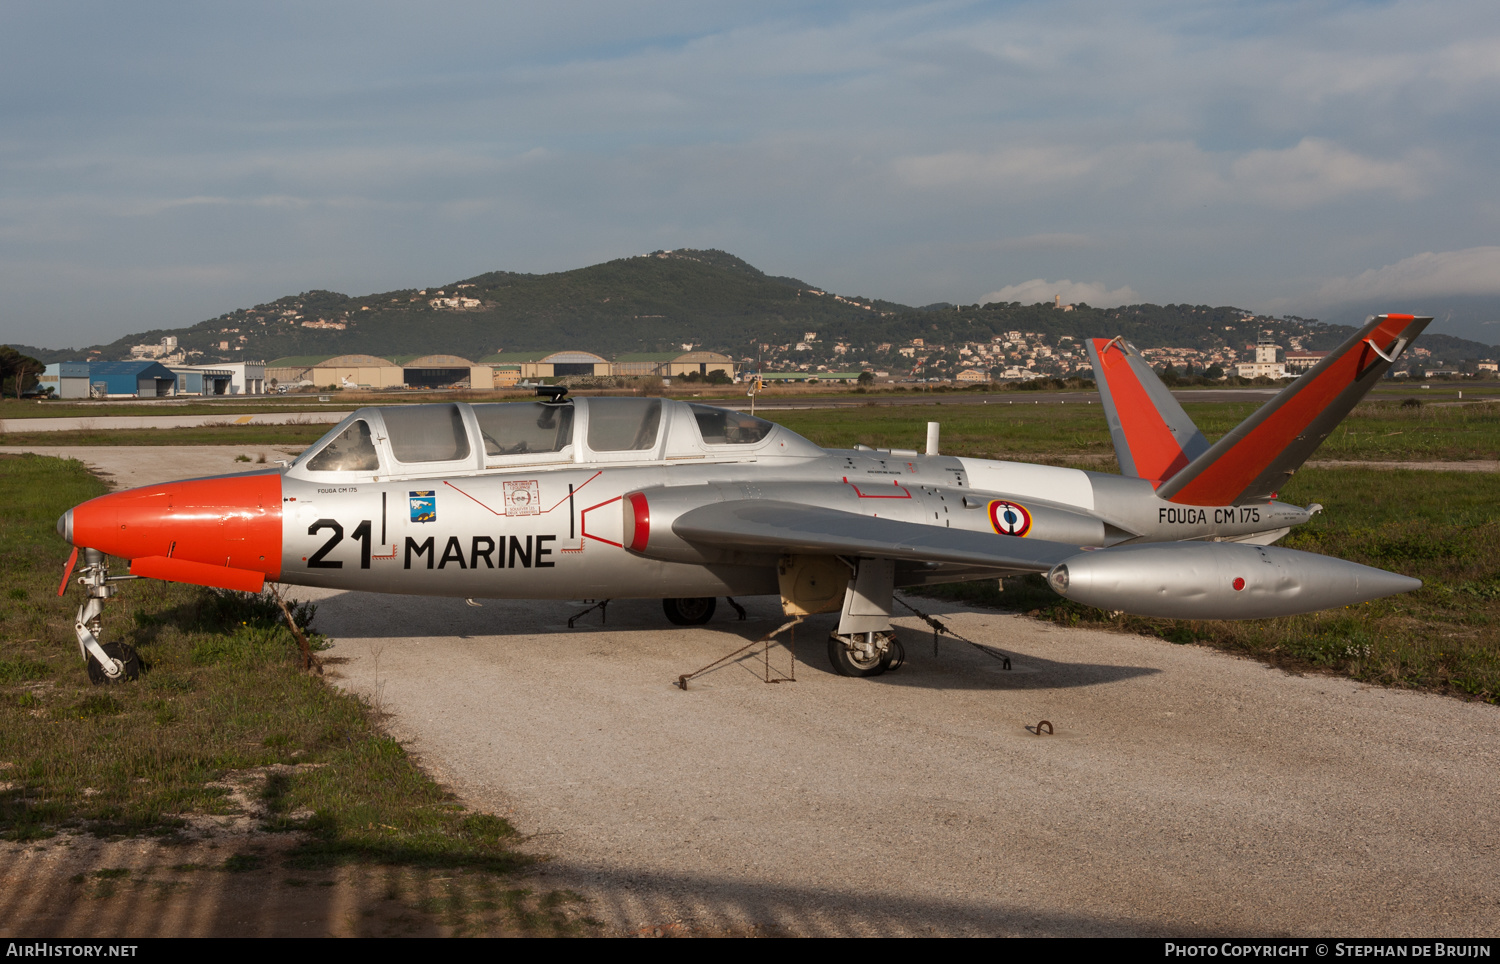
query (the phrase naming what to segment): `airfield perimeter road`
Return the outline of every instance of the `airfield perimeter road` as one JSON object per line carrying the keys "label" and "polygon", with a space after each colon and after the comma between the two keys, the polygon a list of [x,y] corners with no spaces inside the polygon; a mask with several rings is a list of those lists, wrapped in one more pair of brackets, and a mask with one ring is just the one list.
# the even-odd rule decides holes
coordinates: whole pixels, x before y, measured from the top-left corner
{"label": "airfield perimeter road", "polygon": [[[823,642],[831,618],[814,618],[797,632],[797,683],[764,684],[758,654],[676,690],[672,682],[778,624],[775,600],[748,600],[750,620],[738,623],[726,607],[704,628],[669,628],[656,601],[618,601],[567,630],[570,603],[438,599],[297,591],[319,599],[318,628],[334,637],[329,673],[338,684],[365,695],[427,769],[471,804],[504,815],[529,835],[532,852],[550,855],[527,886],[578,890],[611,932],[654,926],[816,935],[896,934],[1493,936],[1500,928],[1500,839],[1493,828],[1500,789],[1500,708],[1318,676],[1298,677],[1208,649],[1053,625],[911,597],[965,635],[1013,653],[1014,669],[951,640],[933,657],[931,634],[911,617],[898,620],[909,664],[879,680],[847,680],[828,671]],[[192,474],[209,454],[136,448],[93,451],[88,459],[127,485]],[[1036,736],[1026,728],[1046,719],[1057,735]],[[773,668],[789,668],[784,650],[772,649]]]}

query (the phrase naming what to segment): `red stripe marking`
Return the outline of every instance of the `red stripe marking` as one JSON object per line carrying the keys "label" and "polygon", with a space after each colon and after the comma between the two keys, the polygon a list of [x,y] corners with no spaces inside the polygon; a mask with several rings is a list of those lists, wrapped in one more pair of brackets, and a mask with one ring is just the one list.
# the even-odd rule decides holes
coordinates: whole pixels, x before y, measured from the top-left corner
{"label": "red stripe marking", "polygon": [[1156,487],[1186,466],[1188,460],[1178,440],[1162,418],[1130,364],[1128,354],[1118,346],[1111,352],[1112,340],[1093,339],[1094,348],[1102,370],[1098,377],[1107,382],[1138,477],[1149,480]]}
{"label": "red stripe marking", "polygon": [[497,516],[503,514],[491,508],[479,500],[463,490],[452,484],[450,481],[444,480],[443,484],[455,490],[488,511]]}
{"label": "red stripe marking", "polygon": [[[1356,381],[1368,364],[1378,359],[1370,344],[1361,342],[1333,360],[1325,370],[1255,428],[1242,440],[1170,498],[1172,503],[1196,505],[1226,505],[1239,496],[1270,463],[1295,440],[1296,436],[1345,389]],[[1388,352],[1398,335],[1415,316],[1391,314],[1367,337]]]}
{"label": "red stripe marking", "polygon": [[590,534],[587,530],[587,514],[595,509],[620,501],[621,497],[618,496],[585,509],[580,514],[580,529],[581,537],[598,541],[617,547],[623,548],[622,544],[596,535]]}
{"label": "red stripe marking", "polygon": [[860,490],[857,484],[848,482],[847,478],[843,479],[856,493],[858,498],[865,499],[910,499],[911,495],[909,490],[901,486],[899,482],[892,482],[897,487],[902,488],[902,495],[867,495]]}

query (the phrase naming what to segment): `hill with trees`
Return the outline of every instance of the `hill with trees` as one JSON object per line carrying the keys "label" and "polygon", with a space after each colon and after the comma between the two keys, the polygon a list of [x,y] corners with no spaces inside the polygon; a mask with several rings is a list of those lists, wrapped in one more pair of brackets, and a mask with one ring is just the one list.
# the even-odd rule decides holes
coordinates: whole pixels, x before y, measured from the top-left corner
{"label": "hill with trees", "polygon": [[[1225,306],[1146,304],[1104,309],[1083,305],[997,303],[967,306],[940,304],[917,308],[863,296],[842,296],[794,278],[770,276],[724,251],[684,249],[651,253],[558,273],[536,274],[495,271],[437,286],[354,296],[319,289],[232,311],[187,328],[144,331],[92,348],[53,350],[17,345],[19,352],[47,361],[129,357],[130,347],[174,336],[191,361],[201,363],[364,352],[383,357],[442,353],[477,359],[498,352],[579,348],[610,356],[630,352],[678,350],[687,345],[755,358],[759,343],[771,344],[773,356],[787,352],[815,332],[816,356],[833,361],[832,346],[904,345],[919,338],[930,344],[954,345],[986,341],[1013,331],[1042,333],[1055,345],[1063,335],[1079,338],[1123,334],[1139,347],[1237,348],[1253,344],[1261,331],[1273,331],[1283,346],[1295,335],[1306,350],[1327,349],[1346,337],[1351,328],[1290,316],[1272,318]],[[1425,335],[1422,343],[1445,361],[1496,356],[1498,348],[1449,336]]]}

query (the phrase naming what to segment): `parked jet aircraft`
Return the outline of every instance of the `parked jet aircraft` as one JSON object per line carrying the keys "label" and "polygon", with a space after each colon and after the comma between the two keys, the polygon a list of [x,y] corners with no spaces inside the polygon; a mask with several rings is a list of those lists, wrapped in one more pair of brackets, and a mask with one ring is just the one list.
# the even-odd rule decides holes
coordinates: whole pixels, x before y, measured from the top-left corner
{"label": "parked jet aircraft", "polygon": [[[892,662],[891,612],[894,588],[1039,572],[1059,594],[1104,609],[1176,618],[1258,618],[1340,606],[1418,588],[1417,579],[1270,544],[1320,509],[1277,502],[1277,491],[1431,320],[1407,315],[1381,315],[1214,445],[1209,444],[1135,350],[1121,339],[1091,341],[1088,346],[1123,475],[896,450],[826,450],[775,424],[735,411],[661,398],[567,398],[560,388],[531,403],[393,405],[356,410],[287,468],[148,486],[95,498],[66,512],[57,529],[75,548],[60,595],[82,550],[85,599],[74,628],[95,681],[129,677],[138,664],[120,643],[99,644],[100,615],[118,580],[138,576],[255,592],[267,582],[393,593],[499,598],[663,598],[667,618],[678,625],[706,622],[718,597],[778,593],[788,614],[841,613],[828,650],[835,669],[849,676],[878,675]],[[109,575],[108,556],[130,560],[130,576]]]}

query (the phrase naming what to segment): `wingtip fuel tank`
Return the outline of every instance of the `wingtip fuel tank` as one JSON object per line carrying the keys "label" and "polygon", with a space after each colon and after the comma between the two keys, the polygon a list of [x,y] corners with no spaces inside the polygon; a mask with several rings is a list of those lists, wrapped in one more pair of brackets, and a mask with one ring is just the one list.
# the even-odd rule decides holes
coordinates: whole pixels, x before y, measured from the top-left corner
{"label": "wingtip fuel tank", "polygon": [[1225,543],[1127,545],[1077,554],[1054,567],[1047,575],[1048,585],[1065,598],[1103,609],[1153,617],[1191,619],[1249,619],[1293,615],[1354,604],[1421,588],[1420,580],[1336,558],[1279,547]]}

